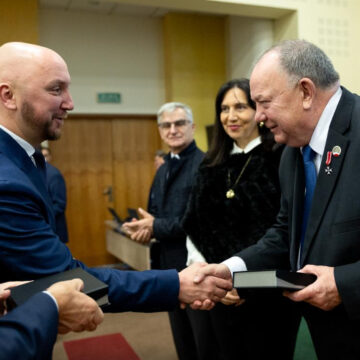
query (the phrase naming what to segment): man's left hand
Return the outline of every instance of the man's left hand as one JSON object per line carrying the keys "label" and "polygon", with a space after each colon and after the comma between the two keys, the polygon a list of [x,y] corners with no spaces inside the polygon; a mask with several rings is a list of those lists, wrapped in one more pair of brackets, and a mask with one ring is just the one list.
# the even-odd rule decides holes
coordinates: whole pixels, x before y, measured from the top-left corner
{"label": "man's left hand", "polygon": [[124,223],[123,226],[124,231],[130,235],[131,239],[139,242],[144,243],[149,242],[151,238],[153,233],[153,229],[154,217],[149,213],[141,208],[139,208],[138,211],[142,219],[138,220],[132,220],[134,221]]}
{"label": "man's left hand", "polygon": [[5,300],[10,296],[10,292],[9,288],[10,288],[27,283],[29,281],[14,281],[10,282],[0,283],[0,316],[5,315],[7,311],[6,304]]}
{"label": "man's left hand", "polygon": [[334,274],[334,268],[326,266],[307,265],[299,271],[301,272],[314,274],[318,277],[315,282],[301,290],[294,292],[285,291],[283,295],[296,302],[304,301],[314,306],[326,311],[332,310],[342,302],[336,285]]}

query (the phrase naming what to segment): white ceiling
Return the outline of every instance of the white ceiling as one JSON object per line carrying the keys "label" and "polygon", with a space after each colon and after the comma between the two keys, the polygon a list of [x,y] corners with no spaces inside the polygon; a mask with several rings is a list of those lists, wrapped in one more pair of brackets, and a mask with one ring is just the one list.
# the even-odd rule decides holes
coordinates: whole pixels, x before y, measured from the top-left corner
{"label": "white ceiling", "polygon": [[150,17],[160,17],[167,13],[168,9],[151,6],[136,5],[126,4],[111,1],[91,0],[39,0],[40,8],[55,8],[60,9],[66,11],[77,11],[75,10],[97,12],[104,14],[113,14],[132,15]]}
{"label": "white ceiling", "polygon": [[216,15],[235,15],[274,19],[280,18],[290,12],[295,11],[291,7],[287,9],[268,6],[263,6],[244,4],[240,1],[236,0],[39,0],[40,7],[61,9],[65,11],[91,11],[106,14],[116,14],[151,17],[161,17],[170,11],[176,11],[198,13],[210,13]]}

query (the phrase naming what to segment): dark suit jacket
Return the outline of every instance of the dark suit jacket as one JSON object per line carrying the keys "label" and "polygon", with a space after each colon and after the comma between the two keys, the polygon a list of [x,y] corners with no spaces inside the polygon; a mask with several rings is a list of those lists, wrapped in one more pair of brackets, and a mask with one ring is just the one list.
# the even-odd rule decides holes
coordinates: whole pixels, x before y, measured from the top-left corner
{"label": "dark suit jacket", "polygon": [[155,271],[136,272],[130,271],[121,271],[105,268],[88,268],[82,263],[74,258],[65,244],[60,241],[55,233],[56,227],[52,204],[44,182],[38,170],[24,150],[6,133],[0,129],[0,277],[0,281],[35,279],[44,276],[60,272],[77,267],[82,267],[109,285],[109,299],[114,306],[110,310],[119,311],[153,311],[168,310],[178,303],[179,282],[177,272],[173,270],[163,272]]}
{"label": "dark suit jacket", "polygon": [[[186,265],[187,254],[186,245],[186,235],[181,225],[181,221],[185,211],[197,170],[203,158],[203,152],[196,147],[195,140],[188,147],[179,154],[181,160],[170,160],[170,154],[166,155],[165,162],[158,170],[155,176],[150,196],[148,210],[155,218],[153,227],[154,237],[159,241],[160,265],[162,269],[176,268],[178,270],[182,270]],[[172,165],[172,171],[169,170]]]}
{"label": "dark suit jacket", "polygon": [[[342,96],[331,123],[314,194],[304,245],[303,256],[301,267],[307,264],[323,265],[335,267],[335,281],[342,300],[342,304],[349,319],[360,319],[360,313],[360,160],[360,98],[344,89]],[[280,177],[282,197],[281,202],[281,208],[275,224],[257,244],[237,254],[243,258],[249,270],[263,268],[290,268],[295,271],[296,267],[299,245],[304,194],[304,171],[300,149],[288,147],[284,150],[280,166]],[[341,147],[341,154],[337,157],[333,157],[330,166],[332,172],[328,175],[325,171],[326,154],[337,145]]]}
{"label": "dark suit jacket", "polygon": [[58,312],[55,304],[48,294],[40,293],[34,296],[21,306],[15,309],[0,319],[0,345],[1,353],[0,358],[5,359],[40,360],[47,360],[52,358],[52,349],[57,337],[58,317]]}
{"label": "dark suit jacket", "polygon": [[65,215],[66,205],[66,186],[65,181],[62,175],[58,169],[49,163],[46,163],[46,174],[47,186],[49,193],[50,197],[52,201],[55,218],[56,228],[56,233],[59,237],[61,241],[65,243],[68,242],[68,233],[66,219]]}

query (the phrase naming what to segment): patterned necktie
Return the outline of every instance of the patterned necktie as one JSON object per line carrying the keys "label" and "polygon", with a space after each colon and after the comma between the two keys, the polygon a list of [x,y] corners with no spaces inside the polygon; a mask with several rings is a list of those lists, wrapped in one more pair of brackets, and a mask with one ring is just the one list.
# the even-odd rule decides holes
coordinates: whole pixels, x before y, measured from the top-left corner
{"label": "patterned necktie", "polygon": [[307,225],[312,202],[313,195],[316,184],[317,175],[315,166],[314,161],[315,153],[308,144],[303,149],[303,157],[305,176],[305,199],[304,204],[302,224],[300,246],[300,260],[301,257]]}

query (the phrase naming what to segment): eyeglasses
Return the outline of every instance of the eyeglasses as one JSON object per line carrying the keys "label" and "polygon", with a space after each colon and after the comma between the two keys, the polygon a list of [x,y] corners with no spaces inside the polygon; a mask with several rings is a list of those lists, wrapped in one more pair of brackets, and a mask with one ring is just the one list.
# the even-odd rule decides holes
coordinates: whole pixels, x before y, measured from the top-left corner
{"label": "eyeglasses", "polygon": [[183,127],[188,123],[190,123],[190,121],[186,119],[180,119],[173,122],[162,122],[157,125],[162,129],[170,129],[173,124],[176,128],[180,128]]}

